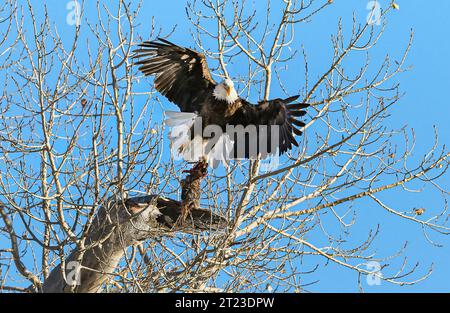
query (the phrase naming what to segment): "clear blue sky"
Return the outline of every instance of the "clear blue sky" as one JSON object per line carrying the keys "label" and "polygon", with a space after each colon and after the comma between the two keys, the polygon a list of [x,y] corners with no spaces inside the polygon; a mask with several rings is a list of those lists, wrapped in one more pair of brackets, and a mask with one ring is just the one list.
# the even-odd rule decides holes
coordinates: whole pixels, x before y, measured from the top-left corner
{"label": "clear blue sky", "polygon": [[[404,125],[415,129],[417,141],[415,155],[418,159],[433,144],[434,126],[438,127],[440,135],[440,143],[450,143],[450,128],[449,124],[450,110],[447,94],[450,87],[450,20],[447,16],[450,11],[450,1],[443,0],[430,2],[415,0],[398,0],[399,10],[390,15],[386,32],[372,53],[372,60],[382,60],[386,53],[398,57],[405,47],[409,36],[410,30],[414,29],[415,39],[407,63],[413,66],[412,70],[396,77],[406,95],[393,110],[388,122],[392,128],[399,128]],[[450,239],[440,236],[437,241],[445,246],[437,249],[426,241],[417,225],[393,217],[374,207],[373,203],[367,201],[358,204],[364,212],[360,212],[359,221],[353,232],[361,231],[365,235],[369,228],[374,228],[377,224],[381,224],[381,234],[376,243],[377,251],[381,256],[388,256],[400,249],[406,239],[409,243],[405,253],[411,263],[420,262],[422,274],[434,262],[434,273],[426,281],[411,287],[402,287],[383,283],[379,286],[364,286],[368,292],[416,292],[443,291],[450,292]],[[295,44],[302,44],[308,52],[311,72],[319,74],[330,62],[330,36],[335,33],[338,18],[341,17],[347,29],[351,26],[353,13],[363,23],[367,14],[366,6],[368,1],[354,0],[335,0],[334,4],[317,16],[298,33]],[[178,25],[171,40],[182,45],[192,45],[188,31],[190,25],[186,17],[184,7],[179,0],[153,1],[145,1],[140,15],[142,23],[138,30],[142,36],[145,32],[145,27],[150,25],[151,16],[155,17],[156,25],[167,31]],[[321,292],[357,291],[356,275],[349,270],[333,265],[326,265],[313,277],[307,277],[310,281],[319,279],[320,283],[311,287],[310,290]],[[409,208],[423,206],[432,207],[442,205],[426,191],[421,196],[404,194],[399,198],[394,192],[389,200],[393,206]],[[61,35],[70,40],[74,29],[66,24],[66,1],[47,0],[49,12]],[[228,68],[232,75],[238,68]],[[277,7],[279,1],[273,0],[273,7]],[[380,0],[383,6],[391,1]],[[85,12],[89,17],[95,13]],[[31,1],[37,4],[41,1]]]}

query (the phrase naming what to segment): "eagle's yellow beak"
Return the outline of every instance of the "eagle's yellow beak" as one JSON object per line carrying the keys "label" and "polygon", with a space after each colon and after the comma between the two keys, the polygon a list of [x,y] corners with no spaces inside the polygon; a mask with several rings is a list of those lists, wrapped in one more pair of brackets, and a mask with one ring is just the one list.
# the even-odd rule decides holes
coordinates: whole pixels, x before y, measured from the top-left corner
{"label": "eagle's yellow beak", "polygon": [[229,96],[231,92],[231,87],[227,85],[224,86],[224,87],[227,94],[227,96]]}

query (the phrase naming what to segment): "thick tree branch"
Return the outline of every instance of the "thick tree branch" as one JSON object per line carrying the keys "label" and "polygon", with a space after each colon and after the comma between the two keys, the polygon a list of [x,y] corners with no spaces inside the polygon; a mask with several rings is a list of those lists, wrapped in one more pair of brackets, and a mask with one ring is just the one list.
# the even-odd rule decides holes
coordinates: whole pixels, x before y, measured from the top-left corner
{"label": "thick tree branch", "polygon": [[[207,210],[199,208],[199,200],[201,192],[200,185],[201,180],[204,176],[200,175],[196,172],[192,172],[186,179],[182,180],[182,202],[154,195],[135,197],[125,200],[111,201],[100,208],[89,230],[83,251],[76,247],[64,262],[65,271],[61,271],[61,264],[54,268],[43,285],[42,291],[46,293],[51,292],[98,292],[102,290],[103,285],[114,273],[115,269],[124,255],[127,247],[134,245],[151,238],[172,234],[176,232],[197,233],[201,231],[224,229],[227,224],[225,219]],[[183,211],[185,207],[189,207],[189,212]],[[187,216],[182,216],[184,212]]]}

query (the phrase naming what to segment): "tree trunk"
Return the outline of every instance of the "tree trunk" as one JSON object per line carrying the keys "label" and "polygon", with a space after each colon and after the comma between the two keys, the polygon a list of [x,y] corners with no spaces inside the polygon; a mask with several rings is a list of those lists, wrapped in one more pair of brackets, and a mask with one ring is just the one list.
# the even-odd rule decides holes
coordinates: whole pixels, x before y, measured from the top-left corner
{"label": "tree trunk", "polygon": [[[153,195],[130,198],[124,201],[116,201],[101,207],[91,226],[82,251],[75,248],[64,262],[65,272],[61,271],[61,264],[54,268],[44,283],[41,291],[46,293],[57,292],[79,292],[83,293],[100,292],[104,284],[111,276],[125,253],[127,247],[153,237],[179,231],[192,233],[207,230],[218,230],[226,227],[226,220],[210,211],[192,206],[193,202],[197,205],[200,194],[200,182],[206,172],[191,172],[182,182],[182,202]],[[186,215],[186,207],[190,208]]]}

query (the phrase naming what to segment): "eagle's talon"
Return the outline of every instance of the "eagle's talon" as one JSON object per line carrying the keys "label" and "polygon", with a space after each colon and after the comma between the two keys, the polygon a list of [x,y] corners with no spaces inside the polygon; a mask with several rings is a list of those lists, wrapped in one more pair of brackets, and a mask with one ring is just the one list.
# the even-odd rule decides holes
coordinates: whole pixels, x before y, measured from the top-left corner
{"label": "eagle's talon", "polygon": [[200,161],[194,165],[191,169],[187,170],[183,170],[183,173],[187,173],[190,175],[195,175],[198,177],[203,178],[207,176],[207,171],[208,165],[209,164],[204,161]]}

